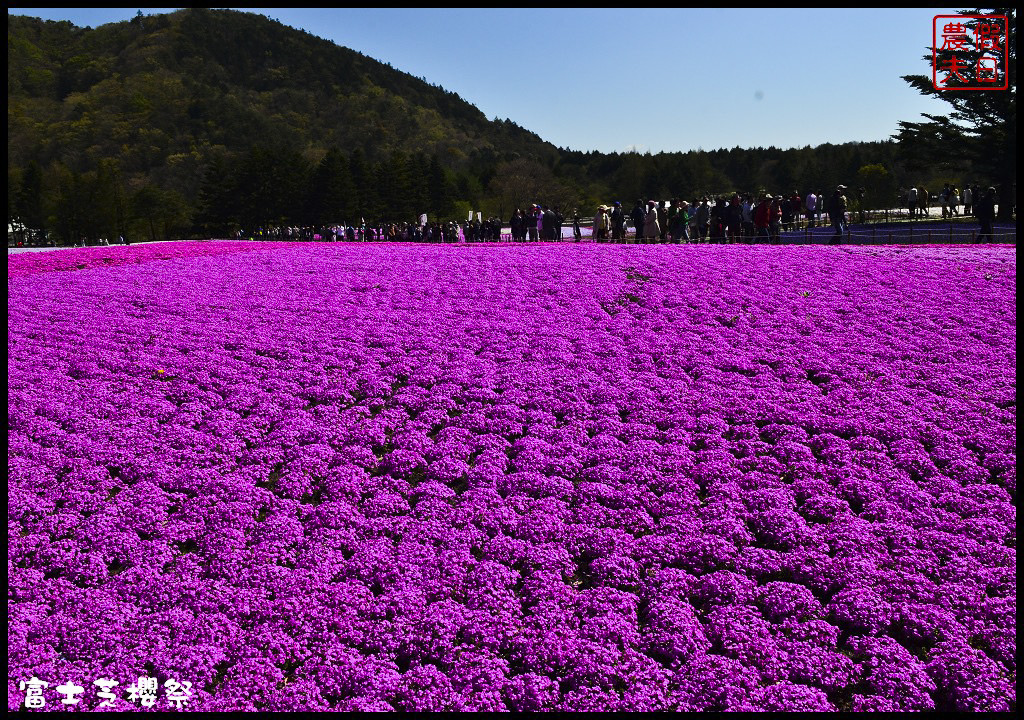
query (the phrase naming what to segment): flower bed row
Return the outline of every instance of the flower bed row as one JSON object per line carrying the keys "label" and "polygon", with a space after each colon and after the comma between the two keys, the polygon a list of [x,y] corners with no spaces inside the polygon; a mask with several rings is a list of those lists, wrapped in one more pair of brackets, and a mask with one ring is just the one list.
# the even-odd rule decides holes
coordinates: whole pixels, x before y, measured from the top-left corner
{"label": "flower bed row", "polygon": [[8,280],[44,273],[85,270],[96,267],[114,267],[129,264],[140,264],[184,258],[195,258],[236,253],[256,249],[257,245],[247,242],[219,240],[215,241],[204,241],[157,243],[149,245],[91,247],[33,253],[19,254],[13,257],[9,255],[8,270]]}
{"label": "flower bed row", "polygon": [[147,262],[164,248],[117,248],[124,263],[64,272],[65,258],[9,257],[9,709],[22,705],[28,678],[86,686],[82,708],[98,706],[89,682],[103,676],[127,685],[141,676],[192,682],[188,709],[613,710],[1008,710],[1015,706],[1015,256],[1012,248],[884,248],[611,246],[474,248],[180,243],[164,263]]}

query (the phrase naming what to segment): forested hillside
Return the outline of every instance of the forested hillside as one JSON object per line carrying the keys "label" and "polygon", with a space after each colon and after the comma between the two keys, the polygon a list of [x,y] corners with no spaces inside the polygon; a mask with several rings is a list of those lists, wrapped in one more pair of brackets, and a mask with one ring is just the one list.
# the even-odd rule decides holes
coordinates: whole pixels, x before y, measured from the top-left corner
{"label": "forested hillside", "polygon": [[8,15],[8,135],[9,215],[33,227],[47,227],[63,237],[220,235],[237,226],[334,223],[364,217],[368,220],[409,220],[424,211],[436,218],[464,216],[467,208],[507,217],[515,206],[534,201],[580,207],[586,215],[597,202],[768,188],[788,192],[854,181],[861,166],[880,163],[891,176],[900,172],[893,143],[870,143],[787,150],[756,148],[648,155],[569,152],[554,146],[509,120],[489,120],[464,98],[363,55],[259,15],[227,10],[189,9],[91,28]]}

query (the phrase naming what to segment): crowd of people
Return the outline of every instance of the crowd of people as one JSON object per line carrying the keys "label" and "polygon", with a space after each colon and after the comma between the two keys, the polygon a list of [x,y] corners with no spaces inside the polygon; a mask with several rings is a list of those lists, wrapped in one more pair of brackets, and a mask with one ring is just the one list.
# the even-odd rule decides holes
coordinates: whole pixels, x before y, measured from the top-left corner
{"label": "crowd of people", "polygon": [[912,187],[900,190],[900,196],[909,213],[912,218],[930,217],[930,210],[933,202],[939,202],[941,209],[941,215],[944,220],[961,214],[961,207],[965,216],[975,215],[975,205],[986,193],[976,185],[964,187],[962,191],[946,182],[938,194],[933,196],[926,187]]}
{"label": "crowd of people", "polygon": [[[598,206],[592,221],[592,239],[597,242],[638,242],[781,243],[782,233],[801,229],[831,226],[836,240],[848,232],[850,208],[847,185],[838,185],[832,193],[814,192],[755,196],[749,193],[702,197],[691,202],[676,197],[668,201],[638,199],[629,211],[619,202]],[[440,243],[509,241],[532,242],[562,240],[566,223],[571,223],[573,240],[582,241],[584,221],[576,209],[568,219],[559,208],[535,203],[527,210],[516,208],[506,226],[496,217],[469,219],[465,222],[412,222],[371,225],[365,222],[318,227],[259,227],[249,233],[239,230],[234,237],[266,240],[387,241]],[[995,189],[966,188],[963,193],[947,184],[939,195],[944,219],[963,214],[976,216],[981,225],[981,237],[991,236],[995,213]],[[913,218],[928,215],[927,189],[911,188],[903,192]]]}
{"label": "crowd of people", "polygon": [[782,232],[824,224],[825,218],[830,222],[837,237],[846,232],[848,219],[847,186],[839,185],[831,195],[810,191],[806,195],[796,192],[774,195],[766,193],[758,199],[752,194],[735,193],[716,197],[705,196],[691,202],[679,198],[663,201],[638,199],[628,213],[619,201],[610,206],[600,204],[593,221],[593,237],[598,242],[620,242],[630,238],[629,225],[633,227],[632,238],[639,242],[709,242],[716,243],[753,242],[780,243]]}
{"label": "crowd of people", "polygon": [[493,218],[479,219],[460,224],[453,221],[417,223],[412,222],[374,224],[363,221],[356,224],[338,224],[326,226],[259,226],[251,230],[238,229],[231,236],[236,239],[284,241],[325,241],[372,242],[376,241],[453,243],[462,240],[469,242],[501,240],[502,225],[499,219]]}
{"label": "crowd of people", "polygon": [[[591,238],[597,242],[641,242],[780,243],[782,232],[832,225],[834,239],[848,231],[850,205],[847,186],[839,184],[831,194],[819,192],[754,195],[750,193],[700,197],[691,202],[677,197],[667,201],[638,199],[628,211],[621,202],[598,206],[592,220]],[[577,209],[567,218],[558,207],[534,203],[525,211],[517,207],[506,225],[497,216],[485,218],[480,214],[461,223],[450,221],[427,222],[423,215],[418,222],[392,223],[344,223],[320,226],[269,226],[235,231],[231,236],[238,239],[289,241],[343,241],[354,242],[385,241],[437,243],[514,241],[531,242],[562,240],[566,223],[571,224],[573,240],[580,242],[589,219],[583,220]],[[995,215],[996,190],[968,186],[961,190],[947,183],[936,196],[943,218],[972,215],[981,225],[979,238],[992,238]],[[899,190],[911,218],[929,217],[932,197],[925,187],[913,187]],[[116,244],[128,244],[122,236]],[[103,238],[98,244],[112,244]],[[863,200],[863,187],[857,192]]]}

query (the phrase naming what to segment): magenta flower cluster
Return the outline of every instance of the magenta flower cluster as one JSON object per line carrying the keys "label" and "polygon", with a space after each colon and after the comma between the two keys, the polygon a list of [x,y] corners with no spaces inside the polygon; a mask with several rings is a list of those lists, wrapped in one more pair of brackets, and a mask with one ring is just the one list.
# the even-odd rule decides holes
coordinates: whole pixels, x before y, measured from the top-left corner
{"label": "magenta flower cluster", "polygon": [[[181,243],[9,256],[9,710],[24,704],[19,683],[33,677],[56,683],[149,676],[193,683],[188,710],[1013,710],[1015,706],[1015,256],[1013,248],[583,246],[471,247]],[[99,701],[85,692],[80,709],[94,709]]]}

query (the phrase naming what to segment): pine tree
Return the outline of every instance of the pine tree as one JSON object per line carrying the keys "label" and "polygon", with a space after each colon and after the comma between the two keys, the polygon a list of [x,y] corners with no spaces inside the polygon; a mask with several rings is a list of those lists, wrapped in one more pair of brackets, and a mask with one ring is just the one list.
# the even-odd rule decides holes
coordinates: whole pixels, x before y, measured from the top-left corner
{"label": "pine tree", "polygon": [[[929,122],[901,122],[897,136],[902,156],[909,164],[923,167],[937,159],[944,165],[980,175],[977,179],[993,183],[999,194],[999,220],[1009,220],[1014,200],[1016,173],[1016,76],[1015,34],[1016,22],[1014,7],[988,10],[976,9],[959,11],[961,15],[1002,15],[1007,17],[1009,28],[1000,48],[987,48],[983,54],[996,58],[999,67],[1007,69],[1009,89],[974,90],[936,89],[932,75],[907,75],[902,78],[922,94],[939,98],[953,107],[948,116],[925,114]],[[934,60],[939,68],[952,68],[953,57],[966,68],[973,68],[983,53],[972,40],[982,20],[964,18],[963,22],[969,42],[934,49]],[[951,72],[948,87],[964,84]],[[930,47],[929,54],[923,57],[930,64],[934,61]]]}
{"label": "pine tree", "polygon": [[435,154],[431,159],[428,171],[428,192],[429,212],[433,214],[434,218],[439,220],[448,219],[454,208],[455,192],[454,184],[449,175],[441,165]]}
{"label": "pine tree", "polygon": [[15,211],[21,221],[29,228],[35,230],[43,228],[45,221],[42,198],[42,175],[37,161],[33,160],[27,164],[17,195]]}
{"label": "pine tree", "polygon": [[204,174],[199,193],[197,224],[205,233],[216,236],[229,236],[232,231],[242,227],[240,212],[238,191],[235,185],[235,175],[226,159],[218,154],[213,157]]}
{"label": "pine tree", "polygon": [[309,218],[316,224],[323,225],[349,222],[356,206],[355,187],[350,170],[348,158],[336,148],[330,148],[312,174],[311,185],[309,193],[310,201]]}
{"label": "pine tree", "polygon": [[371,223],[374,218],[377,203],[375,180],[372,169],[369,165],[363,152],[360,148],[356,148],[351,154],[349,159],[350,171],[355,190],[354,194],[356,202],[351,222],[357,225],[362,217]]}

